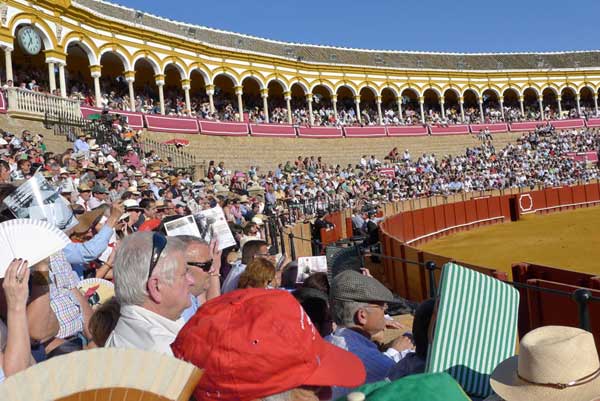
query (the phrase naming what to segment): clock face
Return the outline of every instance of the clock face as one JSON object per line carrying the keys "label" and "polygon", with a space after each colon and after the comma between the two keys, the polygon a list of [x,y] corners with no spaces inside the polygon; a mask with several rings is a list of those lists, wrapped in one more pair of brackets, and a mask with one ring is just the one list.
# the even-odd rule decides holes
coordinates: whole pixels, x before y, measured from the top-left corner
{"label": "clock face", "polygon": [[22,28],[18,32],[18,40],[20,45],[24,52],[30,55],[34,55],[38,54],[41,50],[42,46],[42,41],[40,36],[31,26],[27,26]]}

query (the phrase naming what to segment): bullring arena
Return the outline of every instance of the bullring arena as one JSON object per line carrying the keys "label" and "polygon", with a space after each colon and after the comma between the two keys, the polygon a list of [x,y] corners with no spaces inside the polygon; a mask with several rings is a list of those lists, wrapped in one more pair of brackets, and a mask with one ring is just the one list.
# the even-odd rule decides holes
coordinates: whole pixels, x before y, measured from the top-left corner
{"label": "bullring arena", "polygon": [[[134,372],[148,355],[127,355],[127,364],[118,362],[119,355],[101,353],[111,348],[136,348],[166,354],[167,376],[178,368],[183,377],[169,391],[102,376],[87,388],[54,386],[39,399],[148,391],[167,399],[211,399],[198,368],[211,378],[211,363],[198,364],[183,344],[205,328],[200,317],[212,305],[228,302],[212,312],[249,301],[227,298],[252,288],[251,269],[273,269],[273,276],[253,288],[286,288],[300,303],[300,327],[305,332],[305,318],[312,330],[312,341],[321,337],[354,353],[344,341],[335,339],[346,327],[377,352],[377,358],[392,358],[396,367],[407,354],[419,354],[419,371],[453,382],[447,387],[476,400],[500,391],[490,380],[495,367],[518,350],[512,348],[529,333],[550,326],[578,327],[600,341],[600,51],[565,51],[552,53],[428,53],[428,52],[380,51],[291,43],[182,23],[101,0],[0,1],[0,210],[1,226],[18,218],[33,220],[34,211],[23,214],[12,199],[25,180],[43,180],[57,195],[28,206],[36,211],[54,203],[68,205],[64,227],[58,217],[39,214],[66,243],[35,261],[31,291],[23,285],[22,271],[0,266],[8,290],[0,290],[0,330],[10,313],[21,313],[21,366],[5,366],[0,358],[0,399],[37,399],[22,386],[29,376],[44,371],[44,359],[98,352],[109,367],[132,364]],[[156,335],[117,339],[120,321],[128,310],[147,309],[150,322],[167,321]],[[300,258],[326,256],[327,266],[315,288],[297,280]],[[207,210],[223,212],[224,227],[203,226],[216,236],[231,232],[231,242],[221,250],[195,219],[209,219]],[[298,302],[282,295],[282,300],[248,319],[259,323],[284,317]],[[386,310],[405,326],[393,325],[381,313],[381,327],[372,333],[348,322]],[[335,297],[335,274],[355,269],[359,280],[351,294]],[[333,387],[335,395],[345,396],[361,384],[296,382],[298,390]],[[168,222],[194,216],[190,234],[180,240],[169,234]],[[38,285],[47,288],[34,300],[13,309],[4,291],[19,291],[25,301]],[[172,288],[175,269],[163,274],[168,259],[190,280],[161,298],[156,291]],[[354,315],[342,319],[335,303],[352,302]],[[360,358],[356,373],[370,378],[370,357]],[[245,314],[239,326],[218,337],[229,338],[245,333]],[[547,380],[572,388],[583,376]],[[144,259],[136,276],[118,272]],[[287,333],[299,328],[269,325],[268,333]],[[252,384],[265,383],[276,373],[249,379]],[[141,289],[134,303],[122,289]],[[484,340],[459,341],[470,330]],[[275,393],[254,393],[245,399],[260,400]],[[116,314],[112,325],[92,320]],[[136,326],[137,333],[150,333],[157,327]],[[425,337],[425,357],[414,337]],[[317,312],[302,302],[319,300]],[[102,300],[98,288],[116,296]],[[429,304],[425,324],[419,308]],[[285,344],[284,349],[304,349],[300,344]],[[378,352],[391,343],[392,355]],[[32,352],[39,364],[29,367]],[[0,351],[16,355],[15,346]],[[393,346],[405,337],[402,350]]]}

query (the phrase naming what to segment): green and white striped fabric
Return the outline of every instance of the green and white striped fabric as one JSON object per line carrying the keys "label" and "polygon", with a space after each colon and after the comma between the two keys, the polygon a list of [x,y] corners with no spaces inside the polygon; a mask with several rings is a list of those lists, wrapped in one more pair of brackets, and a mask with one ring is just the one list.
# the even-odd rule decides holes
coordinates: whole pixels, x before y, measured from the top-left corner
{"label": "green and white striped fabric", "polygon": [[439,300],[433,341],[429,349],[426,373],[449,372],[468,394],[480,397],[486,397],[492,393],[489,383],[489,375],[498,364],[515,353],[519,296],[518,291],[511,286],[501,281],[454,263],[446,263],[443,268],[439,291]]}

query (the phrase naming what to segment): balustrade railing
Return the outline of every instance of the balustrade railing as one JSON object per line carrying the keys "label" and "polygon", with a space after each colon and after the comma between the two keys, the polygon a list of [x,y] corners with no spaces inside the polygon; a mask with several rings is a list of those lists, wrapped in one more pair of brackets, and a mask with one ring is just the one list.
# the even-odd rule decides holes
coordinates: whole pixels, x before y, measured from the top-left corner
{"label": "balustrade railing", "polygon": [[5,90],[7,101],[7,109],[8,113],[22,113],[40,117],[41,118],[48,114],[55,115],[61,115],[67,118],[81,118],[81,113],[79,101],[72,100],[58,96],[51,95],[18,88],[7,88]]}

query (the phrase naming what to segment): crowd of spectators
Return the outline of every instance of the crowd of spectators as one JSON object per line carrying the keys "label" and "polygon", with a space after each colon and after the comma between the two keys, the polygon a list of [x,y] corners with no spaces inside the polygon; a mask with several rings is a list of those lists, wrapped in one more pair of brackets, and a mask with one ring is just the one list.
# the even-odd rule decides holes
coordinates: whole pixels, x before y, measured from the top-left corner
{"label": "crowd of spectators", "polygon": [[[363,383],[399,380],[425,371],[429,329],[436,301],[430,300],[418,306],[412,328],[402,327],[385,316],[388,305],[395,302],[393,294],[367,272],[345,271],[329,281],[325,273],[316,273],[296,284],[298,262],[278,254],[267,240],[266,221],[283,226],[314,219],[315,226],[330,208],[353,208],[355,229],[377,242],[377,221],[371,212],[385,202],[474,191],[568,185],[600,178],[599,167],[571,159],[571,152],[599,152],[600,134],[596,129],[555,130],[550,124],[524,134],[514,142],[496,150],[492,135],[483,132],[480,144],[458,155],[413,154],[395,148],[379,160],[376,155],[362,155],[356,163],[341,167],[314,156],[283,162],[270,172],[251,165],[248,171],[231,171],[222,163],[209,162],[205,178],[196,179],[188,172],[175,169],[153,152],[144,152],[132,137],[123,136],[124,154],[90,136],[80,135],[71,148],[61,153],[48,152],[42,135],[24,131],[18,135],[5,131],[0,139],[0,202],[11,196],[21,182],[42,175],[48,188],[56,192],[57,219],[52,223],[73,241],[64,249],[32,267],[19,258],[8,265],[1,290],[7,308],[0,309],[0,337],[0,371],[7,377],[51,357],[94,347],[136,348],[180,357],[206,370],[195,394],[198,400],[293,400],[339,399]],[[167,236],[166,222],[220,207],[236,243],[222,249],[214,238],[208,241],[191,235]],[[113,281],[115,297],[93,306],[77,287],[88,277]],[[385,327],[402,328],[405,333],[380,350],[375,342]],[[236,363],[217,363],[216,354],[236,354]],[[437,381],[439,392],[450,391],[455,381]],[[15,216],[5,206],[0,212],[1,221],[13,220]],[[423,386],[413,395],[419,400],[428,390]],[[352,108],[338,110],[349,118]],[[494,388],[510,401],[510,393]],[[315,111],[327,117],[327,107]],[[365,110],[364,118],[372,119],[372,112]],[[231,377],[239,384],[232,388]]]}

